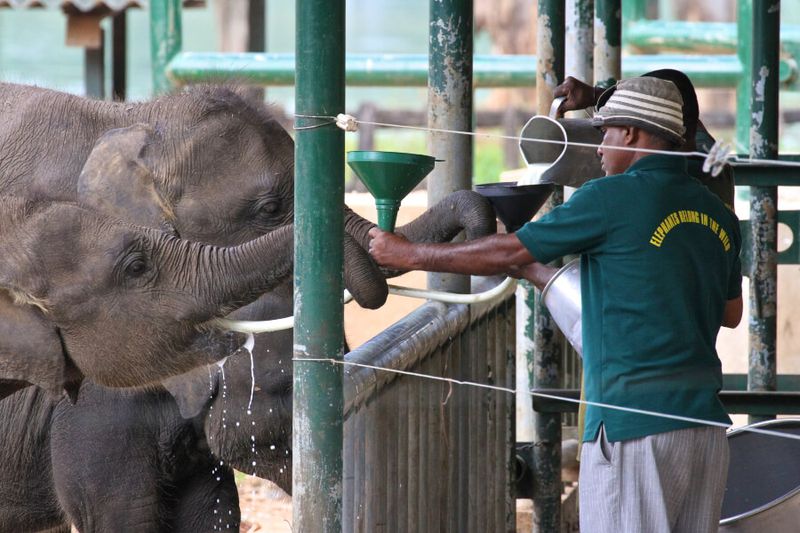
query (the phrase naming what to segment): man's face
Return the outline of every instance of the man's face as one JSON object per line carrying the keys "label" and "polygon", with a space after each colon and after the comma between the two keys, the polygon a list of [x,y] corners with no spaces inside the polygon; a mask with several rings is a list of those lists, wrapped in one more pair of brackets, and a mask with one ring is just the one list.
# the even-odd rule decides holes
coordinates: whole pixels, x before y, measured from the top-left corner
{"label": "man's face", "polygon": [[604,135],[603,140],[597,151],[598,155],[601,159],[601,165],[607,176],[625,172],[630,165],[633,156],[635,152],[624,150],[604,149],[604,147],[628,147],[630,139],[630,128],[622,126],[607,126],[600,129]]}

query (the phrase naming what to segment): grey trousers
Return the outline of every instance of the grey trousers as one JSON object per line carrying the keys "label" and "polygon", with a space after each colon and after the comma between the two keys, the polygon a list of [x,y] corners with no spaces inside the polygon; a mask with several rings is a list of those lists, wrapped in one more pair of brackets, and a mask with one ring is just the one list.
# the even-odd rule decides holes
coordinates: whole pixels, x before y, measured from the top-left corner
{"label": "grey trousers", "polygon": [[582,447],[579,483],[580,533],[709,533],[718,531],[722,500],[727,479],[729,452],[725,429],[713,427],[701,427],[678,430],[625,441],[609,443],[601,426],[600,436],[593,442],[585,442]]}

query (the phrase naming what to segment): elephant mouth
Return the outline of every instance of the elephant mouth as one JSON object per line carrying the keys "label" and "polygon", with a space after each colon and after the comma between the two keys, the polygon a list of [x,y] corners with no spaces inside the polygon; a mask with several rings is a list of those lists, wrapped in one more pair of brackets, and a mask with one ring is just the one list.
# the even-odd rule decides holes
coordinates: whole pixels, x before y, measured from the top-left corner
{"label": "elephant mouth", "polygon": [[196,336],[187,348],[186,352],[193,353],[202,354],[200,358],[206,363],[217,363],[240,350],[244,346],[248,339],[248,335],[244,333],[228,330],[221,328],[212,320],[203,324],[200,335]]}

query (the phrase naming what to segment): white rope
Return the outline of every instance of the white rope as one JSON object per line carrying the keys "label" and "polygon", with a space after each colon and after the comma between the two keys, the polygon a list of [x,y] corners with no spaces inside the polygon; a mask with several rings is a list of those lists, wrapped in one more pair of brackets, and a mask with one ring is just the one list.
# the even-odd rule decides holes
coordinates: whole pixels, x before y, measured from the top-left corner
{"label": "white rope", "polygon": [[[431,380],[492,390],[516,395],[519,391],[515,389],[463,380],[449,378],[366,364],[328,358],[293,358],[293,362],[310,362],[321,363],[325,362],[334,364],[364,368],[423,378]],[[533,397],[537,397],[616,410],[655,417],[664,418],[727,429],[729,428],[729,424],[713,421],[659,412],[571,398],[528,390],[523,391]],[[776,431],[757,428],[742,427],[736,429],[773,436],[791,439],[800,441],[800,435],[789,434]]]}
{"label": "white rope", "polygon": [[708,153],[698,151],[682,152],[667,150],[613,146],[609,146],[587,143],[530,137],[514,136],[435,128],[359,120],[351,115],[341,113],[336,116],[294,114],[299,118],[327,119],[324,123],[302,127],[294,126],[294,130],[306,130],[334,124],[346,131],[355,132],[358,128],[358,124],[364,124],[391,128],[406,129],[436,133],[442,133],[464,135],[480,138],[535,142],[539,143],[592,148],[596,149],[601,147],[605,150],[615,150],[684,157],[697,157],[704,160],[703,171],[717,177],[724,165],[739,166],[762,165],[767,166],[800,168],[800,162],[768,159],[743,158],[731,153],[732,145],[722,141],[717,141],[711,148]]}
{"label": "white rope", "polygon": [[[463,294],[412,288],[392,285],[388,285],[390,293],[395,295],[439,301],[444,303],[465,304],[472,304],[492,301],[505,295],[516,286],[516,280],[509,277],[498,285],[481,293]],[[239,320],[220,318],[211,321],[212,325],[226,330],[250,334],[283,331],[294,327],[294,315],[277,319],[259,321]],[[345,289],[343,303],[346,304],[353,300],[353,296]]]}
{"label": "white rope", "polygon": [[439,301],[444,303],[465,304],[472,304],[492,301],[507,294],[508,291],[516,287],[516,279],[509,277],[499,284],[492,288],[480,293],[465,294],[404,287],[392,285],[389,285],[389,292],[394,295]]}

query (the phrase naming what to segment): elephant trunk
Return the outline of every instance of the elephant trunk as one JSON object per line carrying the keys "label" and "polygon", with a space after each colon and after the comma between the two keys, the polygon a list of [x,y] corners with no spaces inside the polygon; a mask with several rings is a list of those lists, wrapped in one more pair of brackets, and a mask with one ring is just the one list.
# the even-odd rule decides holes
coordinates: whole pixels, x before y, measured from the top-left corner
{"label": "elephant trunk", "polygon": [[232,310],[255,300],[262,294],[272,290],[293,274],[293,227],[289,224],[254,240],[234,247],[216,249],[220,266],[219,276],[223,279],[220,284],[219,304]]}
{"label": "elephant trunk", "polygon": [[372,260],[365,248],[360,245],[350,234],[344,233],[344,271],[345,285],[350,291],[356,301],[363,307],[370,309],[376,309],[384,304],[388,296],[388,287],[385,278],[377,264]]}
{"label": "elephant trunk", "polygon": [[[413,242],[449,242],[464,230],[467,241],[496,233],[496,220],[494,210],[486,198],[471,190],[460,190],[449,195],[411,222],[396,229],[396,233],[402,235]],[[345,216],[345,230],[363,249],[368,249],[370,239],[367,233],[375,224],[361,217],[346,207]],[[380,269],[385,277],[393,277],[405,273],[402,271]]]}
{"label": "elephant trunk", "polygon": [[195,321],[203,321],[226,315],[233,310],[257,299],[260,295],[273,289],[292,275],[293,259],[293,225],[285,226],[249,242],[233,247],[221,247],[190,242],[166,235],[160,237],[167,243],[162,249],[166,257],[161,263],[166,265],[167,275],[174,276],[176,290],[194,296],[193,303],[181,317]]}

